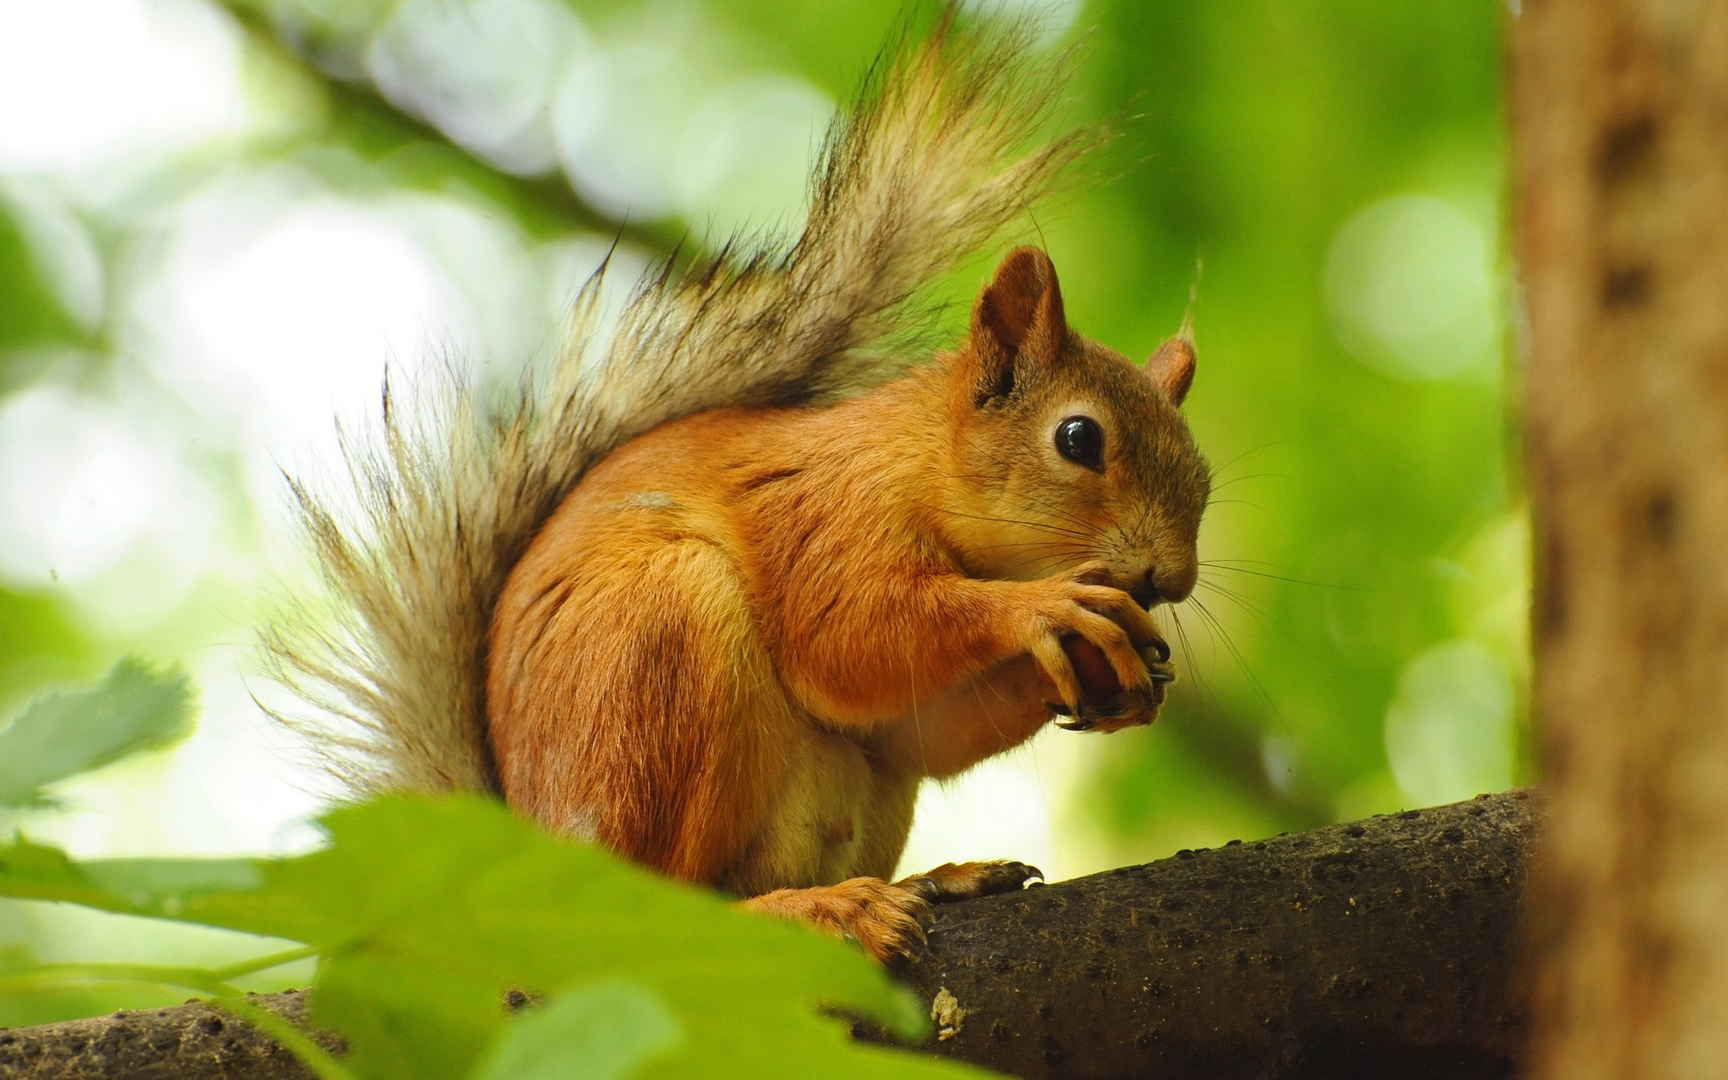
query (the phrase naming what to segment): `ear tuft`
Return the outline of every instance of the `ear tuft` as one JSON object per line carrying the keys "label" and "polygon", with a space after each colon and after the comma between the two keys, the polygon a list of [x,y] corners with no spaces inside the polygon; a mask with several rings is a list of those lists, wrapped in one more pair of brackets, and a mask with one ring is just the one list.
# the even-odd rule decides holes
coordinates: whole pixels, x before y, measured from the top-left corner
{"label": "ear tuft", "polygon": [[973,311],[971,343],[981,367],[977,381],[979,401],[1004,395],[1012,389],[1017,371],[1027,362],[1050,364],[1060,357],[1068,332],[1058,278],[1049,256],[1037,248],[1025,246],[1012,250],[999,265],[990,283],[981,291]]}
{"label": "ear tuft", "polygon": [[1155,384],[1174,404],[1181,405],[1191,387],[1196,367],[1196,351],[1191,334],[1185,329],[1177,335],[1165,341],[1147,362],[1145,371]]}

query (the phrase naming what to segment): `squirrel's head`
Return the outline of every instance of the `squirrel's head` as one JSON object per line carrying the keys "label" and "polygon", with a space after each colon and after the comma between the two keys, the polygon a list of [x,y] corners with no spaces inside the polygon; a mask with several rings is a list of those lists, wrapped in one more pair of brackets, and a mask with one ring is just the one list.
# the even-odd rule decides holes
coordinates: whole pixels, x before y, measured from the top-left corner
{"label": "squirrel's head", "polygon": [[1054,266],[1046,253],[1024,246],[1007,255],[975,302],[969,338],[948,366],[954,438],[947,464],[954,482],[941,483],[944,530],[973,575],[1008,579],[1049,577],[1094,561],[1103,564],[1115,586],[1130,591],[1143,605],[1184,600],[1197,578],[1196,535],[1210,491],[1210,473],[1179,410],[1194,374],[1195,352],[1186,335],[1168,340],[1143,367],[1069,328]]}

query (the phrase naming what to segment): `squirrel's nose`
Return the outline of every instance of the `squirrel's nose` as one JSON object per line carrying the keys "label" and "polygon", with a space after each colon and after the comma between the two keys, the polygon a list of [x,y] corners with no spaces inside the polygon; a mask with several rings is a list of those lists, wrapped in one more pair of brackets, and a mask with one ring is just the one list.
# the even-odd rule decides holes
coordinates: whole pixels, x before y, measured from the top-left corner
{"label": "squirrel's nose", "polygon": [[1147,567],[1128,590],[1133,599],[1145,609],[1159,603],[1179,603],[1191,594],[1197,577],[1197,568],[1191,565],[1172,565],[1161,567]]}
{"label": "squirrel's nose", "polygon": [[1130,595],[1140,607],[1148,609],[1160,600],[1160,595],[1151,576],[1143,574],[1139,582],[1128,590]]}

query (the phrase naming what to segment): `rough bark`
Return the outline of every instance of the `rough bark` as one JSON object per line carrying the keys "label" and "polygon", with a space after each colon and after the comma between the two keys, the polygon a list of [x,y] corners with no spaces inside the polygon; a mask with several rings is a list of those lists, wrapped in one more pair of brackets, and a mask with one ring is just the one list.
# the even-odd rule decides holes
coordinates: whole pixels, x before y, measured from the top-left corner
{"label": "rough bark", "polygon": [[1514,29],[1513,101],[1518,247],[1529,314],[1528,457],[1537,554],[1534,703],[1544,737],[1546,782],[1552,797],[1552,857],[1537,874],[1532,962],[1537,976],[1536,1072],[1565,1080],[1719,1075],[1728,1049],[1728,939],[1720,925],[1728,906],[1728,518],[1728,6],[1714,0],[1526,0]]}
{"label": "rough bark", "polygon": [[1525,792],[1517,792],[1263,841],[1190,852],[1145,866],[1116,870],[1016,896],[995,897],[942,910],[931,932],[931,956],[908,968],[904,977],[929,1002],[944,987],[969,1015],[936,1051],[1021,1076],[1157,1077],[1161,1080],[1239,1080],[1397,1076],[1403,1080],[1508,1077],[1521,1044],[1522,1016],[1510,979],[1524,873],[1536,823]]}
{"label": "rough bark", "polygon": [[[1535,834],[1534,800],[1522,791],[1213,850],[1185,851],[1159,862],[938,909],[927,954],[897,972],[926,1003],[952,1002],[932,1051],[1024,1076],[1158,1077],[1162,1080],[1395,1076],[1408,1080],[1510,1077],[1523,1017],[1509,978],[1526,863]],[[302,1077],[286,1056],[241,1024],[200,1004],[0,1032],[0,1077]],[[257,1001],[298,1011],[297,996],[273,996]]]}
{"label": "rough bark", "polygon": [[[17,1029],[0,1029],[0,1078],[17,1078],[162,1080],[235,1078],[249,1080],[307,1080],[313,1075],[291,1054],[252,1027],[208,1003],[194,1000],[179,1006],[150,1010],[119,1011],[106,1016]],[[307,1027],[304,989],[249,997],[301,1027]],[[339,1049],[338,1040],[320,1037],[328,1049]]]}

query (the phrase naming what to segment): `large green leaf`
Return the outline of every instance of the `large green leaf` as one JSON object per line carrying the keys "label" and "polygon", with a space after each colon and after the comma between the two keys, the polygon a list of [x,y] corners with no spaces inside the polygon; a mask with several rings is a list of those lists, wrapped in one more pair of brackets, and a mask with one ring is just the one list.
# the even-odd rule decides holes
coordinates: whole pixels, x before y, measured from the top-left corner
{"label": "large green leaf", "polygon": [[648,1061],[685,1040],[684,1030],[664,1000],[640,982],[595,982],[559,996],[515,1022],[476,1074],[476,1080],[560,1080],[571,1075],[572,1064],[581,1062],[584,1077],[601,1080],[632,1075]]}
{"label": "large green leaf", "polygon": [[[489,800],[469,798],[434,802],[403,798],[338,812],[330,816],[331,849],[278,867],[270,884],[296,918],[318,917],[322,925],[297,928],[275,920],[246,928],[320,941],[330,949],[319,976],[318,1018],[343,1027],[354,1048],[353,1061],[376,1075],[432,1076],[453,1062],[472,1063],[504,1024],[498,1001],[502,985],[577,989],[596,980],[624,980],[656,994],[687,1033],[687,1039],[655,1060],[662,1065],[755,1075],[765,1071],[829,1071],[846,1061],[848,1074],[914,1070],[925,1063],[851,1046],[842,1025],[818,1016],[818,1005],[835,1002],[872,1014],[906,1034],[922,1029],[912,1001],[858,952],[799,928],[741,914],[708,892],[677,885],[589,846],[566,843],[538,831]],[[430,1029],[417,1017],[437,1017]]]}
{"label": "large green leaf", "polygon": [[[308,856],[279,860],[117,860],[79,864],[52,848],[21,841],[0,850],[0,895],[75,902],[106,910],[175,919],[307,942],[322,951],[314,999],[315,1019],[348,1038],[351,1064],[361,1075],[379,1077],[456,1077],[478,1067],[586,1068],[597,1060],[645,1070],[744,1076],[778,1073],[864,1076],[956,1075],[957,1067],[851,1042],[843,1023],[820,1015],[825,1005],[867,1014],[906,1036],[926,1029],[913,1000],[857,950],[797,926],[740,913],[711,893],[675,883],[588,846],[552,838],[486,798],[439,799],[395,797],[334,812],[326,820],[332,844]],[[511,986],[557,991],[532,1024],[510,1025],[500,997]],[[558,1017],[586,1009],[611,1020],[585,1023],[564,1045],[554,1035]]]}

